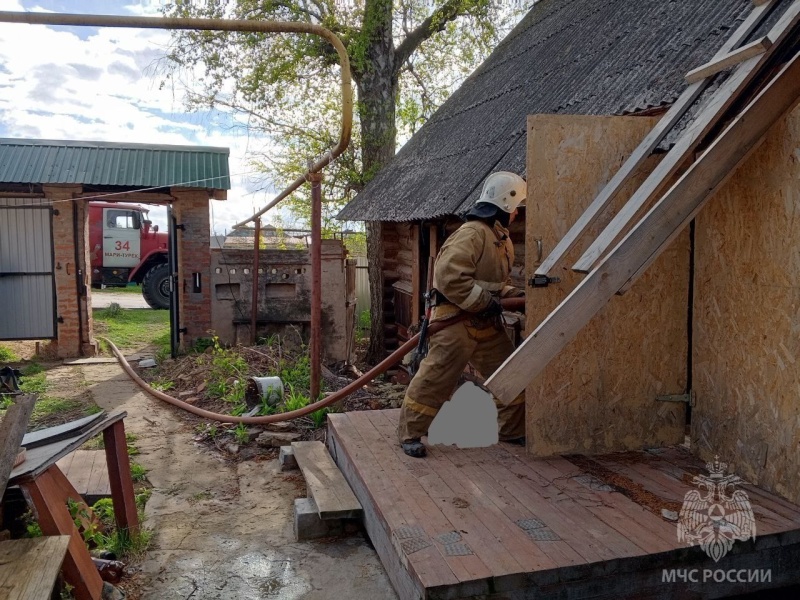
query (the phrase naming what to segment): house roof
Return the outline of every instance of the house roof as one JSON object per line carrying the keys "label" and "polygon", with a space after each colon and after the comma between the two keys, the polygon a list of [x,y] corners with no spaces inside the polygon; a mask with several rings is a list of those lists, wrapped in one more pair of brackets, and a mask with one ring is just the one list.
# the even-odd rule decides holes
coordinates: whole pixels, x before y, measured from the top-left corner
{"label": "house roof", "polygon": [[37,184],[76,184],[148,187],[198,187],[230,190],[230,176],[228,162],[229,148],[112,143],[106,142],[15,139],[0,139],[0,183]]}
{"label": "house roof", "polygon": [[337,217],[344,220],[411,221],[467,212],[477,199],[483,179],[494,170],[509,170],[525,176],[527,114],[623,115],[635,113],[673,103],[687,85],[683,77],[688,71],[708,61],[753,7],[752,0],[540,0],[486,60]]}

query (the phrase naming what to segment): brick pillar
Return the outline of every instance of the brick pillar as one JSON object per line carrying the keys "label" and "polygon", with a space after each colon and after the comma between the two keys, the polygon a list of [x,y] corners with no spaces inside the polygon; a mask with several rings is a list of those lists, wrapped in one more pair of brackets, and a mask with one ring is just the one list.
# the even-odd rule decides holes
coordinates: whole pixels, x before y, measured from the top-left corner
{"label": "brick pillar", "polygon": [[53,220],[54,274],[56,287],[57,337],[51,348],[58,357],[65,358],[87,355],[94,355],[96,349],[91,336],[91,312],[85,290],[90,282],[90,274],[88,268],[88,252],[85,242],[88,237],[88,226],[85,202],[73,200],[74,196],[82,191],[82,186],[58,185],[44,185],[43,190],[47,199],[55,202]]}
{"label": "brick pillar", "polygon": [[[199,337],[208,337],[212,326],[211,311],[211,264],[210,241],[209,195],[206,189],[172,188],[171,195],[176,199],[173,203],[173,213],[179,225],[183,225],[183,230],[178,230],[178,280],[177,287],[180,310],[180,326],[188,331],[181,338],[181,347],[189,346]],[[194,273],[200,273],[200,292],[194,291]]]}

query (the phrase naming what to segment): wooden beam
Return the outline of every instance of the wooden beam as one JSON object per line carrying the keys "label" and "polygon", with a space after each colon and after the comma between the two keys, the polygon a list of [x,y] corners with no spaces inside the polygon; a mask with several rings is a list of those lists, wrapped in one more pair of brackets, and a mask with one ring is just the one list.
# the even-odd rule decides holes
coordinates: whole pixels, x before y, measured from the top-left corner
{"label": "wooden beam", "polygon": [[323,444],[317,441],[306,441],[304,442],[292,442],[292,447],[299,467],[305,479],[309,497],[313,498],[317,506],[320,519],[359,518],[363,515],[362,507],[349,485]]}
{"label": "wooden beam", "polygon": [[701,66],[694,69],[688,73],[685,78],[688,83],[692,84],[714,75],[725,69],[736,65],[748,59],[763,53],[772,45],[770,38],[766,36],[731,52],[723,57],[715,58]]}
{"label": "wooden beam", "polygon": [[682,135],[667,155],[643,184],[615,216],[574,265],[573,270],[583,273],[588,273],[601,257],[621,236],[627,226],[642,210],[663,192],[670,179],[691,155],[703,139],[722,118],[737,96],[752,80],[774,51],[786,38],[800,19],[800,0],[795,0],[767,36],[775,42],[772,47],[763,53],[744,62],[730,75],[716,92],[705,108]]}
{"label": "wooden beam", "polygon": [[16,459],[20,449],[20,445],[26,431],[28,422],[33,410],[36,398],[31,395],[22,395],[16,397],[0,423],[0,499],[5,490]]}
{"label": "wooden beam", "polygon": [[[642,163],[660,143],[693,103],[708,84],[705,80],[687,87],[654,129],[644,139],[592,202],[586,210],[534,272],[538,275],[548,275],[574,246],[587,229],[591,227],[602,212],[626,183],[637,171]],[[766,0],[766,3],[753,9],[745,20],[714,56],[725,56],[743,41],[755,30],[777,0]]]}
{"label": "wooden beam", "polygon": [[800,99],[800,54],[797,54],[769,84],[718,137],[681,178],[601,262],[486,381],[485,386],[502,402],[509,402],[540,374],[552,358],[572,339],[630,278],[638,275],[697,213],[718,188],[727,180],[758,144],[772,125],[795,106]]}
{"label": "wooden beam", "polygon": [[772,0],[752,0],[755,7],[761,6]]}

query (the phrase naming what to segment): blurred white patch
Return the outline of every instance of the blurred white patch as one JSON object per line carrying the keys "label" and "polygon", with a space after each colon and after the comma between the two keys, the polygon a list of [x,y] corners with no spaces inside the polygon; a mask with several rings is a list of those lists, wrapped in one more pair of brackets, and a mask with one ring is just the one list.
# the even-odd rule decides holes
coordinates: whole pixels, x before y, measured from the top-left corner
{"label": "blurred white patch", "polygon": [[462,448],[481,447],[491,446],[498,442],[497,410],[490,394],[484,391],[472,383],[467,382],[458,389],[450,401],[445,403],[434,420],[429,430],[428,440],[429,444],[455,445]]}

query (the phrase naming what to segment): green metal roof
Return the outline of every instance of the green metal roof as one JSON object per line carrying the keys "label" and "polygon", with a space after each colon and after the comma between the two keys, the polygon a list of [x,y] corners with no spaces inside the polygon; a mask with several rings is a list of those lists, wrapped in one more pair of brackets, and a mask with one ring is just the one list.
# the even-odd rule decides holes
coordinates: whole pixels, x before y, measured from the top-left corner
{"label": "green metal roof", "polygon": [[229,148],[116,143],[104,142],[4,139],[0,138],[0,183],[45,184],[75,184],[150,187],[198,187],[230,190]]}

